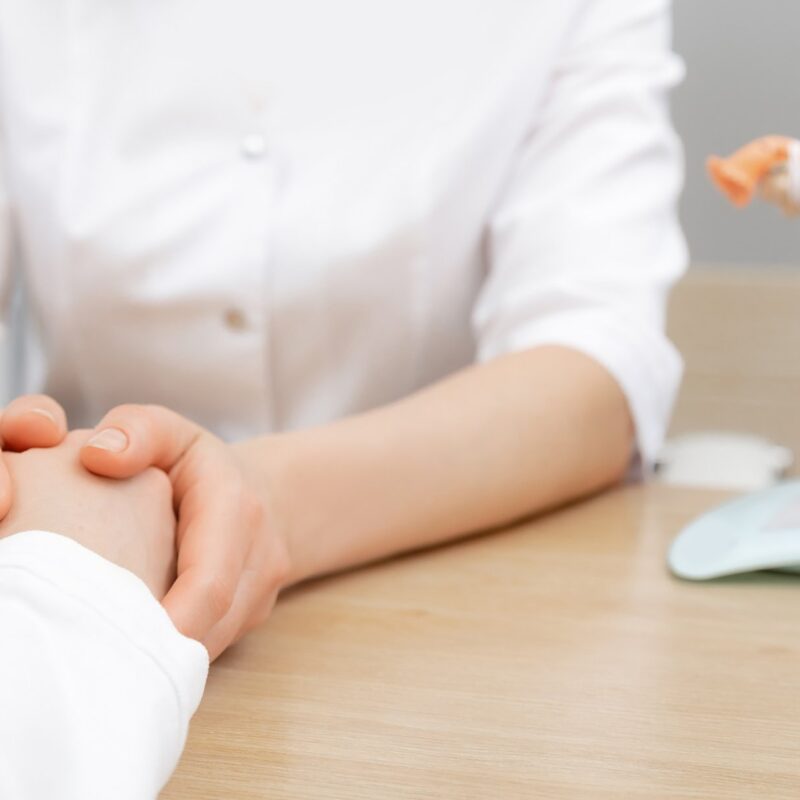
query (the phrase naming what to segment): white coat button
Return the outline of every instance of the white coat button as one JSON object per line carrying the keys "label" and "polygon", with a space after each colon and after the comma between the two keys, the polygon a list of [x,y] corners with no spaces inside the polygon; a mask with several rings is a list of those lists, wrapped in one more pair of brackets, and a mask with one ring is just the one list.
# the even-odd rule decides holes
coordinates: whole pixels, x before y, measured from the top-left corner
{"label": "white coat button", "polygon": [[241,331],[247,328],[247,319],[245,314],[240,308],[228,308],[224,314],[224,323],[230,330]]}
{"label": "white coat button", "polygon": [[260,133],[251,133],[243,137],[240,144],[241,152],[245,158],[255,160],[263,158],[267,153],[268,149],[266,137]]}

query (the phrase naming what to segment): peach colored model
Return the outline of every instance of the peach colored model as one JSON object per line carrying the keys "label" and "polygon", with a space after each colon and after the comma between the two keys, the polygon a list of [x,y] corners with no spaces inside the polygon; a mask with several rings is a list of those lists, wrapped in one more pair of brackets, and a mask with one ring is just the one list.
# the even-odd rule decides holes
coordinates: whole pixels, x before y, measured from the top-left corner
{"label": "peach colored model", "polygon": [[742,207],[748,204],[758,189],[765,200],[778,206],[788,215],[800,215],[800,141],[782,136],[767,136],[750,142],[727,158],[712,156],[706,161],[710,176],[721,191],[737,206]]}

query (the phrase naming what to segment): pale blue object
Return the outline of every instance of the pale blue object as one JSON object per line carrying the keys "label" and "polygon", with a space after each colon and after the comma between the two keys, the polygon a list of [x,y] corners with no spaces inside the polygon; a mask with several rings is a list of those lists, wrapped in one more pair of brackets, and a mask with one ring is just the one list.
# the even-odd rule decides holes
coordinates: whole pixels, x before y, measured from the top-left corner
{"label": "pale blue object", "polygon": [[692,580],[703,580],[728,575],[767,569],[800,570],[800,480],[793,480],[734,500],[703,515],[684,528],[673,543],[668,556],[670,569],[679,577]]}

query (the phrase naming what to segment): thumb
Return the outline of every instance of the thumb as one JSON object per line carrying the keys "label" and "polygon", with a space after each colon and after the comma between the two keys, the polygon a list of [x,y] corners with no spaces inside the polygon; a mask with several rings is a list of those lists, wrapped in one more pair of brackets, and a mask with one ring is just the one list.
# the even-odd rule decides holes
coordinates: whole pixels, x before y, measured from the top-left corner
{"label": "thumb", "polygon": [[153,465],[168,473],[179,462],[203,431],[199,426],[167,408],[153,405],[128,405],[117,406],[105,416],[81,450],[80,459],[85,468],[98,475],[114,478],[133,477]]}
{"label": "thumb", "polygon": [[[52,447],[62,442],[67,433],[67,422],[64,410],[54,399],[43,395],[30,395],[19,397],[13,400],[0,415],[0,450],[22,451],[34,447]],[[0,455],[0,520],[4,519],[10,510],[13,502],[13,483],[4,459]]]}

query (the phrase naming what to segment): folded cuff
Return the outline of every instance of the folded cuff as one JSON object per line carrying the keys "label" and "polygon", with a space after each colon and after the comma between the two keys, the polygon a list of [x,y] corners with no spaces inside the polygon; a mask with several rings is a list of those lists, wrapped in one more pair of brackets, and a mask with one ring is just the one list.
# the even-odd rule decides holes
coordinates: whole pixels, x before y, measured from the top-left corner
{"label": "folded cuff", "polygon": [[202,697],[208,670],[208,654],[202,644],[183,635],[176,629],[163,607],[158,603],[144,582],[131,572],[110,562],[71,539],[55,533],[43,531],[28,531],[0,538],[0,570],[10,568],[25,570],[86,607],[157,665],[173,689],[176,704],[179,736],[178,754],[183,747],[189,722]]}
{"label": "folded cuff", "polygon": [[563,313],[548,319],[532,321],[529,325],[515,326],[513,330],[481,347],[478,358],[483,361],[500,355],[546,345],[559,345],[581,352],[599,363],[614,377],[626,396],[635,427],[638,453],[645,468],[652,466],[663,443],[682,375],[682,360],[676,349],[660,331],[599,311],[582,310]]}

